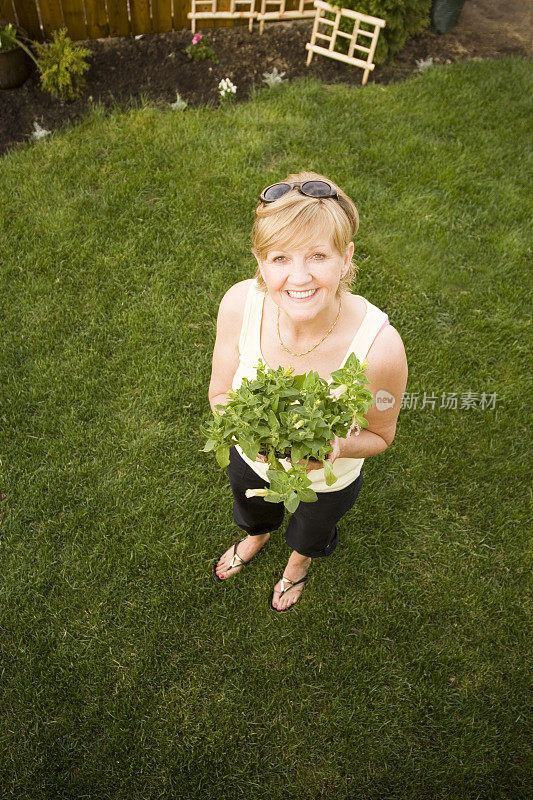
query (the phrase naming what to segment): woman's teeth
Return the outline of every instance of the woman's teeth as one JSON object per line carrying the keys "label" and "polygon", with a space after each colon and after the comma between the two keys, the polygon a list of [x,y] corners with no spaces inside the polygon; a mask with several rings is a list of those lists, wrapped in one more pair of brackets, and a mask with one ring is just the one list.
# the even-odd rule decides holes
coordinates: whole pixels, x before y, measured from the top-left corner
{"label": "woman's teeth", "polygon": [[304,292],[298,291],[288,291],[289,296],[296,299],[301,299],[309,297],[313,295],[317,290],[315,289],[313,290],[309,290]]}

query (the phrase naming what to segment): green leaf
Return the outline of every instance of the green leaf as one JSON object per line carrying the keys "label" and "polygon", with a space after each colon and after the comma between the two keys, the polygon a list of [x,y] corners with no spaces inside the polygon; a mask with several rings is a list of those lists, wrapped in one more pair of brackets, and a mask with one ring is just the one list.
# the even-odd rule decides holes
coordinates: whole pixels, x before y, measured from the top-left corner
{"label": "green leaf", "polygon": [[329,486],[333,485],[337,481],[337,477],[334,475],[333,470],[329,461],[325,459],[324,463],[325,479],[326,484]]}
{"label": "green leaf", "polygon": [[264,438],[268,438],[271,432],[269,428],[264,425],[257,424],[256,431],[259,439],[259,437]]}
{"label": "green leaf", "polygon": [[269,491],[267,495],[265,495],[263,499],[267,502],[274,503],[278,503],[282,501],[282,496],[280,493],[273,491]]}
{"label": "green leaf", "polygon": [[267,479],[269,480],[271,488],[275,491],[279,492],[283,492],[283,489],[287,482],[285,475],[285,470],[281,471],[268,469],[267,472]]}
{"label": "green leaf", "polygon": [[271,428],[275,430],[280,428],[279,423],[279,422],[274,413],[270,410],[268,413],[268,422]]}
{"label": "green leaf", "polygon": [[291,459],[294,464],[301,460],[305,457],[308,452],[308,447],[304,444],[296,444],[291,449]]}
{"label": "green leaf", "polygon": [[310,446],[311,453],[313,457],[316,457],[322,448],[324,442],[323,438],[320,438],[320,439],[313,441]]}
{"label": "green leaf", "polygon": [[[285,471],[282,465],[277,459],[271,450],[268,455],[268,462],[272,470],[281,471]],[[268,471],[267,474],[268,476]]]}
{"label": "green leaf", "polygon": [[295,375],[293,379],[293,384],[295,389],[300,390],[303,388],[305,380],[306,380],[306,374],[303,374],[299,375]]}
{"label": "green leaf", "polygon": [[298,490],[298,495],[301,501],[306,502],[316,502],[318,499],[317,494],[311,489],[306,488]]}
{"label": "green leaf", "polygon": [[202,451],[203,452],[208,452],[212,451],[216,446],[217,448],[217,442],[213,439],[208,439]]}
{"label": "green leaf", "polygon": [[241,440],[239,443],[243,451],[250,460],[255,461],[257,458],[260,448],[260,444]]}
{"label": "green leaf", "polygon": [[220,446],[216,451],[216,458],[218,463],[220,467],[224,468],[229,465],[229,446]]}
{"label": "green leaf", "polygon": [[294,513],[298,507],[300,503],[300,499],[298,497],[296,493],[292,493],[289,497],[285,502],[285,506],[290,513]]}

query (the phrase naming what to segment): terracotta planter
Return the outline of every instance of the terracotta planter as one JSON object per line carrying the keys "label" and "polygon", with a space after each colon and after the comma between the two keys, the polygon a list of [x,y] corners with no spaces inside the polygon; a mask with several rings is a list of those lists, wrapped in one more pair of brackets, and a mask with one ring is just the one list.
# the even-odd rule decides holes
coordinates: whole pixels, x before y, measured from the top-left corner
{"label": "terracotta planter", "polygon": [[22,85],[29,76],[32,69],[32,60],[22,48],[16,47],[9,50],[0,51],[0,90],[8,90]]}

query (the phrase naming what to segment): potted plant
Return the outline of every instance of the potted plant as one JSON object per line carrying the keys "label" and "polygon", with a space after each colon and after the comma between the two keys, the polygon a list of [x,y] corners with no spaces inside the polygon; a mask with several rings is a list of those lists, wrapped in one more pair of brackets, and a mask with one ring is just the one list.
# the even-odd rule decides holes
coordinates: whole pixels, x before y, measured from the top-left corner
{"label": "potted plant", "polygon": [[432,0],[430,12],[432,27],[440,34],[444,34],[448,32],[454,27],[458,20],[465,0]]}
{"label": "potted plant", "polygon": [[[352,352],[343,366],[331,374],[331,385],[316,372],[294,375],[294,367],[271,369],[260,359],[254,380],[244,378],[238,391],[229,390],[227,404],[215,406],[212,417],[200,430],[208,438],[202,452],[214,451],[219,466],[224,468],[228,465],[230,447],[237,443],[249,459],[255,461],[260,453],[267,457],[269,489],[246,489],[246,497],[262,496],[266,502],[283,502],[289,512],[293,513],[301,502],[314,502],[318,499],[315,491],[309,488],[312,482],[306,475],[306,468],[301,462],[311,459],[322,462],[325,482],[329,487],[337,480],[328,456],[332,451],[331,441],[336,437],[345,438],[355,429],[359,430],[369,425],[364,415],[374,402],[372,394],[367,387],[366,369],[368,361],[360,362]],[[288,459],[286,467],[279,459]]]}
{"label": "potted plant", "polygon": [[22,85],[29,75],[32,67],[31,61],[37,62],[28,45],[31,41],[25,31],[18,24],[0,20],[0,89],[7,90]]}

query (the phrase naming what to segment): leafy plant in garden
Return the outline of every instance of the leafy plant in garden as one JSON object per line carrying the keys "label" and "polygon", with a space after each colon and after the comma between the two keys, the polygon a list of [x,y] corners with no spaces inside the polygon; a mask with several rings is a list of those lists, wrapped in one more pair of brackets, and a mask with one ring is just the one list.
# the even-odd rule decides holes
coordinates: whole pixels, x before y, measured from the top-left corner
{"label": "leafy plant in garden", "polygon": [[[375,64],[380,64],[391,60],[394,55],[402,49],[407,38],[420,32],[430,24],[430,14],[431,0],[343,0],[338,2],[330,4],[351,9],[372,16],[385,19],[386,27],[381,30],[374,58]],[[343,17],[340,23],[340,30],[351,33],[353,29],[353,22]],[[347,52],[349,42],[337,39],[339,52]],[[368,48],[369,38],[361,35],[356,43]],[[356,50],[353,55],[359,55],[366,59],[366,54]],[[363,30],[371,27],[364,23],[360,26]]]}
{"label": "leafy plant in garden", "polygon": [[32,133],[32,138],[35,140],[39,140],[45,137],[52,132],[40,126],[38,122],[34,120],[33,124],[34,126],[34,130]]}
{"label": "leafy plant in garden", "polygon": [[219,61],[218,57],[213,49],[209,46],[202,33],[194,33],[191,44],[184,49],[190,59],[199,60],[211,59],[213,63],[217,64]]}
{"label": "leafy plant in garden", "polygon": [[284,82],[285,71],[279,72],[277,68],[278,67],[274,67],[271,73],[267,72],[263,73],[263,82],[267,84],[268,87],[272,87],[281,83]]}
{"label": "leafy plant in garden", "polygon": [[[21,48],[34,62],[37,67],[37,62],[29,46],[32,43],[24,30],[16,23],[7,22],[6,20],[0,18],[0,51],[5,52],[13,49],[17,47]],[[25,45],[24,41],[28,42]]]}
{"label": "leafy plant in garden", "polygon": [[42,44],[35,42],[34,46],[38,55],[37,62],[40,73],[40,82],[43,89],[67,102],[74,101],[80,97],[84,82],[83,73],[91,67],[84,59],[92,54],[91,50],[74,43],[67,35],[67,27],[58,31],[54,30],[52,34],[53,42]]}
{"label": "leafy plant in garden", "polygon": [[221,104],[222,103],[232,102],[234,100],[237,88],[232,82],[229,78],[222,78],[218,85]]}
{"label": "leafy plant in garden", "polygon": [[[216,405],[212,419],[200,429],[207,439],[202,452],[214,451],[219,465],[224,468],[229,464],[229,449],[237,443],[249,458],[255,461],[260,452],[267,457],[269,466],[266,474],[271,486],[267,489],[251,489],[246,492],[248,497],[261,496],[268,502],[284,502],[288,511],[294,512],[301,501],[312,502],[317,500],[317,494],[310,488],[311,481],[305,473],[310,457],[323,463],[326,485],[331,486],[337,480],[327,456],[332,452],[331,442],[335,436],[345,439],[354,428],[364,428],[368,424],[364,415],[373,402],[372,393],[366,388],[367,382],[364,370],[368,362],[360,363],[355,354],[350,354],[344,366],[332,373],[331,385],[314,371],[304,374],[294,375],[294,367],[270,369],[260,359],[255,379],[251,380],[245,378],[237,391],[229,390],[227,405]],[[286,467],[279,459],[288,459]]]}
{"label": "leafy plant in garden", "polygon": [[181,96],[178,90],[176,93],[176,101],[169,106],[174,110],[183,111],[187,107],[187,103]]}

